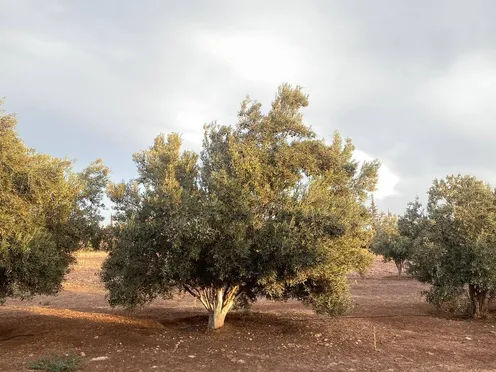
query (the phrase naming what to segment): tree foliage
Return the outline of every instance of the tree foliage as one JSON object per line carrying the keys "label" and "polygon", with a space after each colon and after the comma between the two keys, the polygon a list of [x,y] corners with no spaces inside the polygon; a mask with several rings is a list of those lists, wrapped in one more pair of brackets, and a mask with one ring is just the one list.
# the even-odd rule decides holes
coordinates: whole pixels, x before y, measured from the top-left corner
{"label": "tree foliage", "polygon": [[104,218],[101,213],[105,206],[103,200],[109,180],[109,170],[104,164],[102,159],[97,159],[76,175],[78,181],[82,187],[81,191],[77,194],[77,208],[72,220],[72,226],[79,233],[80,241],[85,247],[92,247],[99,250],[102,241],[105,240],[106,231],[102,224]]}
{"label": "tree foliage", "polygon": [[385,262],[393,261],[398,269],[398,274],[400,277],[414,250],[415,244],[418,238],[422,234],[425,224],[425,218],[423,213],[422,207],[418,199],[408,205],[404,215],[398,217],[389,213],[387,214],[375,214],[378,216],[375,220],[375,236],[371,248],[373,252],[383,256]]}
{"label": "tree foliage", "polygon": [[179,135],[158,136],[150,148],[134,155],[139,177],[127,183],[112,185],[108,193],[116,206],[116,241],[103,268],[103,275],[112,305],[132,306],[145,303],[158,296],[171,296],[178,290],[183,290],[198,298],[210,314],[209,327],[213,329],[223,326],[225,315],[237,301],[247,303],[254,301],[259,296],[280,300],[296,298],[314,306],[318,311],[334,314],[344,312],[350,304],[346,276],[351,271],[363,271],[372,260],[367,250],[371,236],[365,227],[371,220],[364,202],[376,185],[378,162],[367,162],[360,167],[352,158],[354,148],[350,140],[345,141],[336,133],[330,146],[316,137],[315,133],[303,123],[301,111],[309,102],[300,89],[282,85],[279,90],[269,112],[263,115],[260,103],[247,99],[242,103],[236,126],[206,125],[202,155],[180,150],[181,142]]}
{"label": "tree foliage", "polygon": [[470,314],[475,318],[485,317],[488,313],[488,305],[491,295],[496,289],[496,195],[494,190],[487,184],[471,176],[458,175],[435,181],[429,191],[429,199],[427,209],[428,223],[424,229],[424,234],[420,235],[411,264],[411,271],[420,281],[433,284],[427,295],[428,301],[439,306],[456,300],[467,291],[470,302]]}
{"label": "tree foliage", "polygon": [[401,235],[398,230],[398,217],[389,213],[380,215],[376,224],[374,240],[371,245],[371,249],[375,254],[382,255],[384,262],[393,261],[397,268],[399,277],[401,277],[405,263],[409,257],[411,245],[409,239]]}
{"label": "tree foliage", "polygon": [[16,117],[11,115],[0,113],[0,302],[7,297],[24,297],[36,294],[53,294],[59,290],[64,275],[73,259],[72,254],[82,237],[80,226],[73,223],[86,213],[79,208],[83,204],[88,205],[93,202],[86,200],[87,183],[79,175],[72,172],[70,161],[38,153],[26,147],[16,132]]}

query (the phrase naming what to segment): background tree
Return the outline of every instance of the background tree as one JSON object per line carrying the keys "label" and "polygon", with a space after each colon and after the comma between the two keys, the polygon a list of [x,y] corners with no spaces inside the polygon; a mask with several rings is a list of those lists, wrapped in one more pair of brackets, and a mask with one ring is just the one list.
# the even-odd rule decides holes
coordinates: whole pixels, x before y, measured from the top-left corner
{"label": "background tree", "polygon": [[81,238],[81,232],[72,224],[80,213],[79,203],[85,199],[82,195],[88,185],[71,171],[71,162],[44,154],[40,154],[26,147],[15,131],[16,117],[0,112],[0,301],[4,301],[6,297],[24,297],[36,294],[53,294],[58,291],[69,264],[73,262],[72,252],[76,249]]}
{"label": "background tree", "polygon": [[412,243],[420,237],[428,226],[424,210],[420,202],[418,196],[414,201],[407,204],[407,207],[404,214],[398,218],[398,231],[400,235],[404,237],[409,239]]}
{"label": "background tree", "polygon": [[378,218],[378,222],[376,225],[375,236],[371,246],[371,249],[375,254],[382,255],[384,262],[393,261],[397,268],[399,277],[401,277],[405,264],[409,257],[411,245],[409,239],[406,237],[402,236],[398,230],[398,220],[397,216],[390,214],[384,214]]}
{"label": "background tree", "polygon": [[106,230],[102,225],[104,218],[101,213],[105,206],[103,200],[109,180],[109,169],[104,164],[102,159],[97,159],[82,171],[76,174],[77,179],[82,187],[77,197],[78,208],[72,216],[72,225],[75,230],[79,234],[82,245],[86,247],[92,247],[95,249],[99,249],[102,242],[105,238],[106,234]]}
{"label": "background tree", "polygon": [[457,299],[464,294],[467,288],[470,301],[470,314],[475,318],[488,316],[488,305],[491,294],[496,288],[496,199],[494,190],[487,184],[471,176],[458,175],[435,181],[429,191],[428,214],[429,223],[424,234],[419,237],[416,249],[411,261],[411,273],[421,281],[433,285],[427,295],[428,301],[438,306]]}
{"label": "background tree", "polygon": [[360,167],[352,160],[353,144],[336,134],[331,145],[325,145],[303,122],[300,109],[309,103],[301,89],[283,85],[279,90],[269,112],[263,115],[260,103],[247,99],[242,103],[237,126],[206,125],[201,162],[195,153],[180,150],[181,142],[178,135],[158,136],[151,148],[134,155],[139,177],[126,184],[111,185],[109,194],[116,207],[116,240],[102,271],[111,305],[132,306],[150,301],[157,296],[170,296],[178,289],[188,292],[202,303],[209,313],[209,329],[223,327],[225,317],[236,301],[250,302],[261,296],[276,299],[296,298],[314,306],[316,310],[332,314],[341,313],[350,305],[346,275],[352,271],[363,271],[372,260],[368,250],[372,233],[365,228],[371,221],[365,202],[377,181],[378,162],[366,162]]}
{"label": "background tree", "polygon": [[401,276],[415,248],[415,243],[424,230],[425,226],[425,219],[423,210],[418,198],[413,202],[408,204],[407,208],[404,215],[398,217],[391,214],[377,214],[374,240],[371,246],[373,252],[383,256],[385,262],[393,261],[398,269],[398,275]]}

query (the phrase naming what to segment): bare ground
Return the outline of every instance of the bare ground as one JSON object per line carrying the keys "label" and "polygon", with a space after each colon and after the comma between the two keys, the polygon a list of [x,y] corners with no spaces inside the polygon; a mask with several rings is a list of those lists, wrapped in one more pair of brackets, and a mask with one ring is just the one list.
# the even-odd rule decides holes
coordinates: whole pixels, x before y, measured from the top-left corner
{"label": "bare ground", "polygon": [[[68,276],[62,292],[55,297],[40,296],[30,301],[8,300],[5,306],[0,307],[0,371],[25,371],[30,361],[47,354],[58,353],[84,354],[81,370],[86,371],[272,371],[492,371],[496,371],[496,322],[475,322],[464,319],[450,319],[439,314],[422,299],[420,292],[426,288],[411,278],[396,278],[394,265],[384,264],[378,259],[373,268],[364,279],[354,275],[351,279],[355,308],[348,317],[330,318],[317,315],[297,302],[277,303],[261,301],[254,306],[251,313],[229,313],[224,329],[209,333],[205,332],[207,317],[199,304],[187,296],[174,300],[154,301],[151,305],[130,313],[123,310],[109,308],[105,299],[105,292],[98,275],[105,253],[80,252],[78,256],[78,264]],[[109,357],[103,361],[91,361],[92,357]]]}

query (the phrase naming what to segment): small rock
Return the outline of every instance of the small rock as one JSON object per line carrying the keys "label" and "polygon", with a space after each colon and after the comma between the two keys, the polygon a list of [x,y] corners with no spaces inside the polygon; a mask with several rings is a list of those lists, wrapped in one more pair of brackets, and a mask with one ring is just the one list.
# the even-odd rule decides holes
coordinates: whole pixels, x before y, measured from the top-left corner
{"label": "small rock", "polygon": [[84,357],[86,356],[85,352],[81,352],[80,354],[83,358]]}
{"label": "small rock", "polygon": [[472,338],[471,338],[467,336],[467,337],[464,338],[467,340],[472,340]]}
{"label": "small rock", "polygon": [[241,364],[245,364],[247,362],[245,360],[241,359],[240,358],[237,362]]}
{"label": "small rock", "polygon": [[109,359],[109,357],[107,356],[103,356],[99,357],[96,357],[91,359],[91,361],[103,361]]}
{"label": "small rock", "polygon": [[188,355],[189,358],[196,358],[196,355]]}
{"label": "small rock", "polygon": [[318,333],[314,335],[316,338],[319,338],[323,335],[320,333]]}
{"label": "small rock", "polygon": [[99,337],[97,334],[94,338],[94,339],[98,339]]}

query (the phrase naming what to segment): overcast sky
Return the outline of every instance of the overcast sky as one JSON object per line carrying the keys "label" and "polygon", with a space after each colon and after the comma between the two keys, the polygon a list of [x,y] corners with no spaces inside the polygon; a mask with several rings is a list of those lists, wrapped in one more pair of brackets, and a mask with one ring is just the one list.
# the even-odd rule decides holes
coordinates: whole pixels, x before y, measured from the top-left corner
{"label": "overcast sky", "polygon": [[310,105],[305,111],[305,120],[322,137],[329,139],[334,129],[354,139],[358,159],[378,158],[382,163],[380,186],[376,198],[381,209],[402,212],[407,202],[419,194],[423,200],[432,179],[454,173],[473,174],[496,184],[496,1],[458,0],[400,1],[396,0],[288,1],[124,1],[0,0],[0,96],[6,96],[5,110],[18,113],[19,133],[28,145],[40,151],[77,160],[79,167],[100,156],[112,170],[113,180],[127,179],[135,175],[131,154],[149,146],[157,133],[182,132],[186,148],[199,150],[203,124],[216,120],[222,124],[234,124],[240,103],[246,94],[268,106],[279,84],[285,82],[302,86],[310,98]]}

